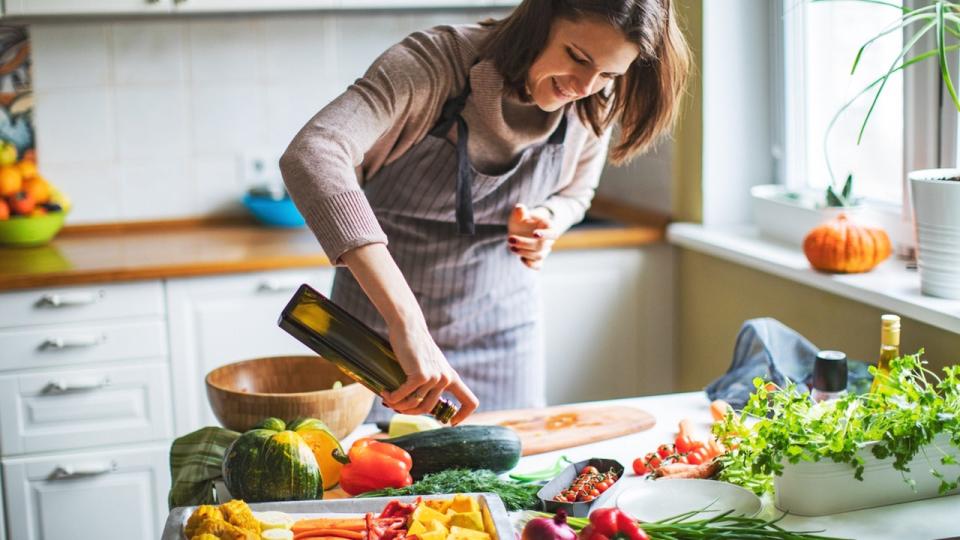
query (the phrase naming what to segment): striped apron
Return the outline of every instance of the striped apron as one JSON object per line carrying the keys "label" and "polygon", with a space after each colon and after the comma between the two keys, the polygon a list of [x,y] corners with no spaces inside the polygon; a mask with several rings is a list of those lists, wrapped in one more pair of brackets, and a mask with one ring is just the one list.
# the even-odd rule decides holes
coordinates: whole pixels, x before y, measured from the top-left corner
{"label": "striped apron", "polygon": [[[388,249],[419,302],[432,337],[454,369],[480,400],[480,410],[545,406],[543,338],[541,328],[540,286],[537,272],[526,267],[507,247],[507,221],[516,202],[535,208],[560,189],[559,181],[567,122],[566,113],[546,142],[526,148],[510,171],[497,175],[482,174],[472,166],[468,156],[468,127],[461,114],[470,92],[469,79],[463,92],[445,104],[439,121],[426,137],[398,159],[384,167],[365,183],[364,191],[388,239]],[[336,270],[332,299],[386,338],[387,326],[348,269],[341,267]],[[393,415],[378,399],[367,421],[381,421]],[[446,137],[455,124],[458,133],[455,146]]]}

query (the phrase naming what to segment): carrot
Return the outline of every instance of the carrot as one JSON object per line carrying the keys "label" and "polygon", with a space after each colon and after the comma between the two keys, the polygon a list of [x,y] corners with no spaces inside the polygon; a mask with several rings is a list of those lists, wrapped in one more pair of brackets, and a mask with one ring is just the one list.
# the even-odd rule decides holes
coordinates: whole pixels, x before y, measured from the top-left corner
{"label": "carrot", "polygon": [[683,464],[676,464],[664,465],[657,470],[658,477],[663,478],[683,479],[686,478],[710,478],[718,471],[719,465],[716,461],[713,460],[699,465]]}
{"label": "carrot", "polygon": [[300,530],[329,529],[334,529],[350,531],[363,531],[367,528],[364,518],[309,518],[300,520],[294,523],[292,530],[296,533]]}
{"label": "carrot", "polygon": [[725,417],[728,411],[733,409],[727,402],[718,399],[713,401],[710,405],[710,410],[712,418],[716,422],[722,421]]}
{"label": "carrot", "polygon": [[353,540],[362,540],[364,532],[341,529],[313,528],[308,529],[300,529],[295,533],[309,533],[312,535],[327,536]]}
{"label": "carrot", "polygon": [[294,540],[302,540],[306,539],[317,540],[342,540],[342,537],[332,536],[326,536],[319,534],[319,530],[317,531],[304,531],[294,534]]}
{"label": "carrot", "polygon": [[722,444],[715,439],[711,437],[707,443],[707,448],[709,452],[709,457],[712,458],[725,454],[726,450]]}
{"label": "carrot", "polygon": [[690,418],[685,418],[679,422],[679,431],[678,436],[682,437],[682,436],[686,435],[693,439],[696,439],[694,432],[695,431],[693,422]]}

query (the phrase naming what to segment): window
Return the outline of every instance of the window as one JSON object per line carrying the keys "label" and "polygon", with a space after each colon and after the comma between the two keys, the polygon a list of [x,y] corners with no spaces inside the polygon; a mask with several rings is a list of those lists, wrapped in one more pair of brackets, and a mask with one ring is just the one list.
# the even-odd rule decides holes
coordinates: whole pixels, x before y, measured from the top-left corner
{"label": "window", "polygon": [[[905,152],[904,129],[904,82],[900,73],[890,77],[873,111],[859,146],[856,140],[875,93],[870,90],[854,100],[859,93],[888,70],[903,46],[903,34],[895,30],[866,48],[854,75],[850,73],[856,53],[861,45],[899,19],[900,13],[896,8],[861,2],[826,2],[812,3],[807,0],[783,0],[784,48],[784,141],[786,161],[782,171],[786,183],[796,189],[809,188],[821,192],[833,181],[841,185],[849,172],[854,175],[854,193],[873,201],[900,204],[903,196]],[[828,129],[837,112],[852,99],[850,106],[840,114],[828,134]]]}

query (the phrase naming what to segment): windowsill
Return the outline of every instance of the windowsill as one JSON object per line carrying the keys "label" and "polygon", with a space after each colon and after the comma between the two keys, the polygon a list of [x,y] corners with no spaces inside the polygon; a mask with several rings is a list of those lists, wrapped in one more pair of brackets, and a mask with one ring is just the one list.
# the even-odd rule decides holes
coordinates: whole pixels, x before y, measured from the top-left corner
{"label": "windowsill", "polygon": [[861,274],[825,274],[813,270],[800,249],[760,237],[755,228],[748,226],[732,226],[710,227],[689,223],[675,223],[668,226],[667,239],[672,244],[720,258],[869,305],[898,313],[903,316],[953,332],[960,332],[960,301],[941,299],[922,295],[920,291],[919,276],[916,270],[908,270],[904,261],[892,258],[886,261],[870,272]]}

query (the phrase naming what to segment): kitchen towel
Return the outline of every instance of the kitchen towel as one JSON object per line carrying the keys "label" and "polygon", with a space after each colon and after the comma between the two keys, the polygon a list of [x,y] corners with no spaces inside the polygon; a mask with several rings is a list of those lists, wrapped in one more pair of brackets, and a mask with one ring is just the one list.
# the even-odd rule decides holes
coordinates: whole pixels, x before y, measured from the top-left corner
{"label": "kitchen towel", "polygon": [[231,444],[239,437],[240,433],[218,427],[206,427],[175,439],[171,447],[170,457],[171,477],[171,487],[168,497],[169,508],[207,504],[218,504],[213,484],[221,478],[222,463],[226,452]]}
{"label": "kitchen towel", "polygon": [[[814,362],[819,349],[800,334],[773,318],[758,318],[746,321],[741,328],[736,341],[731,365],[727,372],[707,386],[705,390],[710,400],[722,399],[738,410],[743,408],[754,390],[753,379],[758,377],[782,387],[790,381],[796,384],[801,392],[809,391]],[[869,389],[872,377],[867,370],[868,364],[854,360],[848,360],[848,393],[863,393]]]}

